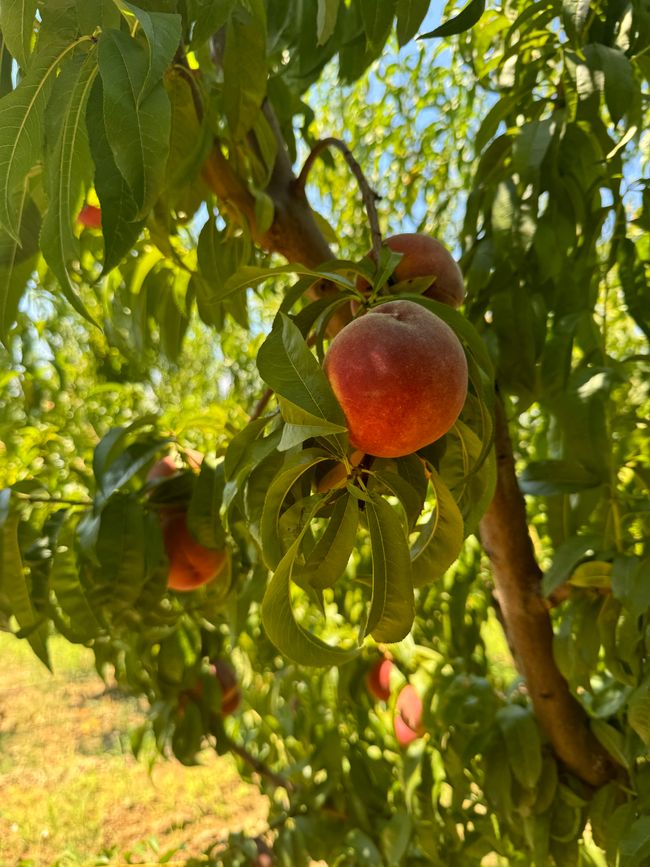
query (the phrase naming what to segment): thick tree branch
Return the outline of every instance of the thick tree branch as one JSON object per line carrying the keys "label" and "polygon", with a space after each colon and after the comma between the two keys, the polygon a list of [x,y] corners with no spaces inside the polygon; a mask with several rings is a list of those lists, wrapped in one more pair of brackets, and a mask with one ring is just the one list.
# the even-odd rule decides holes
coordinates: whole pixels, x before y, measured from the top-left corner
{"label": "thick tree branch", "polygon": [[497,488],[493,500],[480,525],[481,541],[491,561],[497,596],[505,629],[518,667],[525,680],[537,717],[559,759],[584,782],[594,787],[602,785],[617,775],[619,769],[589,729],[586,712],[571,693],[567,683],[556,665],[553,653],[553,632],[547,605],[540,595],[541,571],[535,557],[529,533],[524,498],[518,486],[513,453],[503,403],[497,399],[496,417]]}

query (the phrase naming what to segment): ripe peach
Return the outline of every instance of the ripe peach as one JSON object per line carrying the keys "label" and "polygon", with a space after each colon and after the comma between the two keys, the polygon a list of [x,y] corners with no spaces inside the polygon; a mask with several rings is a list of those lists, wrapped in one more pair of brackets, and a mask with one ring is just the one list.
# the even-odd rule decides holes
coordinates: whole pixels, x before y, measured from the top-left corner
{"label": "ripe peach", "polygon": [[[462,304],[465,294],[464,283],[462,273],[458,265],[444,245],[436,239],[421,233],[403,233],[386,238],[385,243],[390,249],[403,255],[392,276],[392,281],[396,283],[421,277],[432,276],[432,283],[423,291],[425,296],[457,308]],[[362,278],[358,278],[356,287],[366,295],[369,290],[369,284]],[[372,250],[369,255],[374,258]]]}
{"label": "ripe peach", "polygon": [[390,678],[394,663],[389,659],[382,657],[376,661],[366,674],[366,684],[369,691],[377,700],[386,701],[390,698]]}
{"label": "ripe peach", "polygon": [[92,229],[100,229],[102,224],[101,209],[95,205],[85,204],[82,208],[78,215],[77,220],[84,227]]}
{"label": "ripe peach", "polygon": [[380,457],[397,457],[410,454],[440,438],[453,426],[465,402],[468,383],[467,361],[460,342],[450,327],[438,317],[417,303],[405,300],[396,300],[379,305],[345,326],[331,342],[324,361],[324,369],[346,418],[351,445],[363,452]]}
{"label": "ripe peach", "polygon": [[221,659],[217,659],[214,663],[215,673],[220,685],[222,693],[221,704],[221,709],[222,715],[226,716],[232,714],[238,708],[241,701],[241,691],[238,682],[236,672],[229,663]]}
{"label": "ripe peach", "polygon": [[175,511],[166,516],[161,516],[163,524],[163,539],[169,562],[168,588],[178,591],[190,591],[217,578],[227,565],[228,557],[226,550],[216,550],[207,548],[198,542],[191,534],[188,527],[185,511]]}
{"label": "ripe peach", "polygon": [[179,468],[171,455],[168,455],[158,461],[152,466],[147,475],[147,481],[149,482],[170,477],[179,472]]}
{"label": "ripe peach", "polygon": [[398,696],[396,704],[394,722],[394,730],[398,743],[404,747],[420,737],[425,733],[422,721],[423,709],[422,701],[417,691],[410,683],[403,687]]}

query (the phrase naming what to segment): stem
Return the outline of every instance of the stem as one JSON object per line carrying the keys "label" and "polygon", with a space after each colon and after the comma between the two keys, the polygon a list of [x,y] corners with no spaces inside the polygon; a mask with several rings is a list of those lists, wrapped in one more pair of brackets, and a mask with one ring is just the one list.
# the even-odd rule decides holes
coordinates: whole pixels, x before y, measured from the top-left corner
{"label": "stem", "polygon": [[553,656],[553,631],[547,604],[540,594],[542,572],[536,560],[528,529],[525,501],[517,482],[514,457],[503,403],[497,398],[495,441],[497,460],[497,486],[494,498],[480,525],[481,541],[491,561],[500,614],[517,666],[525,680],[537,717],[557,756],[569,769],[587,784],[595,787],[603,785],[620,772],[610,756],[591,732],[585,710],[570,691],[568,684],[559,670]]}
{"label": "stem", "polygon": [[341,152],[358,183],[370,224],[373,250],[377,262],[379,262],[382,241],[375,201],[380,197],[371,189],[360,166],[345,143],[341,140],[334,137],[328,137],[317,142],[312,149],[305,162],[295,184],[300,190],[304,191],[308,175],[318,156],[326,149],[330,147],[335,147]]}
{"label": "stem", "polygon": [[260,417],[268,404],[273,394],[273,389],[268,388],[259,400],[251,413],[249,421],[253,421]]}
{"label": "stem", "polygon": [[76,506],[81,506],[88,507],[93,505],[93,502],[89,500],[79,500],[31,494],[14,491],[11,494],[19,498],[30,502],[52,504],[57,504]]}
{"label": "stem", "polygon": [[277,787],[286,789],[290,793],[294,792],[295,788],[293,783],[270,769],[265,763],[254,756],[244,747],[227,738],[227,742],[229,750],[244,760],[254,771],[267,779]]}

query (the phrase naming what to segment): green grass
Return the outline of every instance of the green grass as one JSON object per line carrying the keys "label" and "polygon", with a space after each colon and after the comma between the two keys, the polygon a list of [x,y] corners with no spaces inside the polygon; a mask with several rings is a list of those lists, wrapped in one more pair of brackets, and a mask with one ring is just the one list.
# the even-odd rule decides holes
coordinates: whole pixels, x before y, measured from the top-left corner
{"label": "green grass", "polygon": [[151,770],[134,760],[127,747],[126,732],[142,720],[144,711],[135,699],[126,699],[108,690],[94,670],[92,652],[56,637],[50,642],[54,676],[38,661],[26,643],[4,633],[0,637],[0,865],[27,864],[40,865],[81,865],[98,863],[95,856],[104,849],[112,853],[104,863],[124,863],[124,851],[142,849],[137,861],[156,861],[155,845],[163,852],[183,845],[179,858],[197,855],[230,830],[244,829],[255,834],[263,827],[267,804],[254,789],[242,783],[230,757],[219,757],[212,751],[204,751],[200,767],[187,768],[174,761],[159,760]]}

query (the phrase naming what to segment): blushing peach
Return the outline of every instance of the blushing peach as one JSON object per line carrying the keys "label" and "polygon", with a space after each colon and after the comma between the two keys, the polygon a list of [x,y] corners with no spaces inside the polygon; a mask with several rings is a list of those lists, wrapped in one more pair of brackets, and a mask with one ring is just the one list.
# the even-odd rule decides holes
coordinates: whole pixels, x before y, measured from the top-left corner
{"label": "blushing peach", "polygon": [[395,709],[394,726],[395,735],[400,746],[404,747],[420,737],[425,733],[422,721],[423,711],[422,701],[414,686],[408,684],[403,687],[398,696]]}
{"label": "blushing peach", "polygon": [[394,663],[388,658],[382,657],[376,661],[366,674],[366,684],[369,691],[375,698],[381,701],[387,701],[390,697],[391,692],[390,685],[390,680],[391,672],[394,667]]}
{"label": "blushing peach", "polygon": [[345,326],[331,342],[324,361],[325,372],[345,415],[351,444],[363,452],[380,457],[397,457],[410,454],[440,438],[450,429],[458,417],[466,399],[468,383],[468,368],[464,350],[452,329],[437,316],[413,301],[397,300],[382,304]]}

